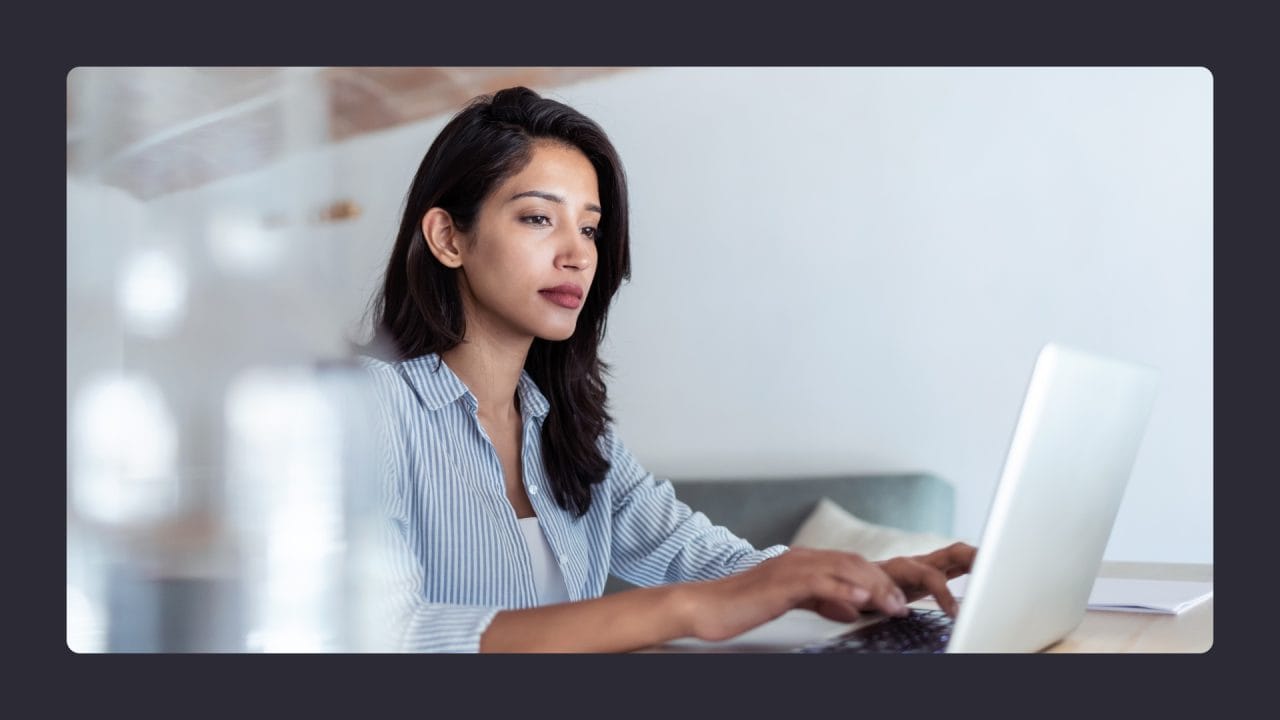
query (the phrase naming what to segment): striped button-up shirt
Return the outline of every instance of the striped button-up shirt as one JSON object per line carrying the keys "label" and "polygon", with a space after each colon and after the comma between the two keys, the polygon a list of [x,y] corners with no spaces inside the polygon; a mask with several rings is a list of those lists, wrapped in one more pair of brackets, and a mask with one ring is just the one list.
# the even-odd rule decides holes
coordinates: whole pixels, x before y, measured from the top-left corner
{"label": "striped button-up shirt", "polygon": [[[477,652],[481,635],[500,610],[532,607],[538,604],[528,548],[506,494],[501,463],[478,418],[478,401],[456,374],[433,354],[391,364],[367,358],[363,362],[373,376],[383,420],[386,480],[382,500],[390,524],[392,589],[387,600],[395,644],[404,651]],[[550,405],[526,371],[516,386],[522,415],[521,462],[526,491],[563,575],[571,602],[600,597],[609,573],[640,586],[717,578],[741,571],[788,550],[780,544],[760,551],[678,500],[669,481],[645,471],[610,427],[597,441],[611,467],[604,481],[594,487],[591,509],[579,519],[559,507],[552,495],[542,459],[540,431]]]}

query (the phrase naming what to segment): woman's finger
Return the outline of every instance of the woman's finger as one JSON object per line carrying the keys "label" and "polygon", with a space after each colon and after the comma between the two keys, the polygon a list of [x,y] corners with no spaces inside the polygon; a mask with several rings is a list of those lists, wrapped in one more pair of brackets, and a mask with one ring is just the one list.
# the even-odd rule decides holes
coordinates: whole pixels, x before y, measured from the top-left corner
{"label": "woman's finger", "polygon": [[900,615],[909,612],[906,606],[906,598],[893,577],[877,564],[867,561],[860,556],[849,555],[844,562],[837,565],[836,570],[841,580],[866,589],[870,593],[869,606],[889,615]]}
{"label": "woman's finger", "polygon": [[924,588],[934,597],[939,607],[943,609],[950,616],[955,617],[958,612],[958,604],[947,585],[947,575],[933,567],[919,562],[916,566],[918,573],[916,580],[917,586]]}
{"label": "woman's finger", "polygon": [[915,559],[922,561],[942,572],[950,579],[967,573],[971,570],[976,554],[976,548],[965,543],[957,542],[922,556],[916,556]]}

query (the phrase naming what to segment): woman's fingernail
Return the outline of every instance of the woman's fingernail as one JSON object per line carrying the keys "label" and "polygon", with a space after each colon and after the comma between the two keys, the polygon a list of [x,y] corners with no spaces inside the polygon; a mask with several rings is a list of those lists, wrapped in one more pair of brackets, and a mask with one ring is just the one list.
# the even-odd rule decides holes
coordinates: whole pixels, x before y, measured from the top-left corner
{"label": "woman's fingernail", "polygon": [[869,591],[864,588],[858,587],[853,590],[852,598],[855,603],[862,603],[867,601],[870,597]]}

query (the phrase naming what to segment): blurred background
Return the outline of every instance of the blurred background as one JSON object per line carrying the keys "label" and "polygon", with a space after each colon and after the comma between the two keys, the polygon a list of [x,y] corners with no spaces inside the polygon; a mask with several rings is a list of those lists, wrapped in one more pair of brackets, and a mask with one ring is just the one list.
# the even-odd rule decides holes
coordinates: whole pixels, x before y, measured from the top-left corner
{"label": "blurred background", "polygon": [[934,472],[956,486],[956,535],[977,543],[1037,350],[1050,340],[1157,366],[1163,371],[1160,395],[1105,557],[1110,560],[1212,562],[1212,76],[1202,68],[76,68],[67,77],[67,190],[68,646],[75,651],[315,651],[380,649],[367,588],[372,586],[369,408],[347,344],[367,337],[365,314],[393,241],[408,184],[436,132],[470,97],[519,83],[568,103],[603,125],[621,154],[631,186],[633,278],[617,295],[603,354],[612,365],[611,409],[630,448],[658,476],[758,478],[901,470]]}

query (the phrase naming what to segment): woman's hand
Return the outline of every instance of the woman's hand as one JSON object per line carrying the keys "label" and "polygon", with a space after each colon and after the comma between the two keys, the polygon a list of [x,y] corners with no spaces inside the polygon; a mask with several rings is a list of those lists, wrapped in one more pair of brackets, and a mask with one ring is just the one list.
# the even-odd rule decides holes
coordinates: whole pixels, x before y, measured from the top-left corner
{"label": "woman's hand", "polygon": [[[808,609],[837,622],[853,622],[867,609],[898,615],[907,614],[906,599],[895,578],[879,565],[856,554],[832,550],[794,548],[746,571],[718,580],[689,583],[684,585],[692,635],[703,640],[716,641],[730,638],[771,620],[794,608]],[[910,570],[893,569],[910,576]]]}
{"label": "woman's hand", "polygon": [[976,548],[961,541],[924,555],[894,558],[876,563],[896,584],[905,594],[908,603],[928,595],[933,595],[940,608],[953,617],[958,613],[958,605],[946,584],[948,580],[970,572],[976,553]]}

